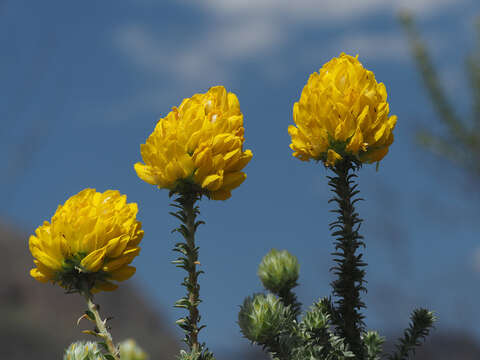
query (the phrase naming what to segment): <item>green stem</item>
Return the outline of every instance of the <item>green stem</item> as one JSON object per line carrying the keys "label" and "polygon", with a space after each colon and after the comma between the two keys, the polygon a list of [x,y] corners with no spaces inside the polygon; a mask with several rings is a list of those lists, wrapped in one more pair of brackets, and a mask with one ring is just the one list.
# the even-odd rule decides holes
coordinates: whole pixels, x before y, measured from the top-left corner
{"label": "green stem", "polygon": [[179,319],[177,323],[185,332],[185,341],[192,353],[196,353],[202,350],[198,340],[198,333],[204,326],[198,326],[201,318],[198,310],[198,306],[201,301],[199,297],[199,293],[200,287],[198,283],[198,277],[203,271],[197,270],[199,249],[195,244],[195,233],[198,226],[204,222],[196,221],[196,217],[199,213],[198,207],[195,206],[196,201],[201,197],[197,192],[191,191],[180,194],[172,206],[176,207],[180,210],[171,214],[179,219],[182,223],[176,231],[181,233],[186,242],[180,242],[175,245],[174,251],[178,252],[182,255],[174,262],[179,267],[185,269],[188,273],[182,284],[187,290],[186,296],[176,302],[175,307],[184,308],[188,310],[189,314],[184,318]]}
{"label": "green stem", "polygon": [[358,232],[362,221],[355,210],[354,204],[361,199],[353,199],[359,192],[354,182],[355,174],[350,174],[351,170],[355,171],[361,165],[353,159],[347,158],[337,163],[331,170],[335,173],[335,177],[329,177],[329,184],[336,195],[329,201],[337,203],[339,209],[331,211],[339,214],[337,220],[329,225],[335,240],[335,251],[332,255],[336,264],[332,269],[337,278],[332,282],[333,292],[336,297],[336,324],[340,335],[345,338],[356,358],[362,359],[364,352],[361,337],[364,327],[363,316],[359,311],[366,306],[360,299],[360,293],[366,290],[364,283],[365,270],[361,269],[367,265],[362,259],[362,254],[356,254],[360,247],[366,245],[361,241],[362,237]]}
{"label": "green stem", "polygon": [[87,302],[88,309],[92,315],[93,313],[95,323],[98,330],[97,335],[103,339],[105,343],[110,355],[116,360],[120,359],[116,348],[113,342],[112,337],[108,330],[106,326],[106,320],[102,320],[98,311],[98,306],[93,301],[93,297],[90,291],[84,291],[83,294]]}
{"label": "green stem", "polygon": [[194,251],[195,247],[195,219],[194,204],[196,199],[190,199],[191,201],[187,202],[184,207],[187,218],[187,223],[188,235],[185,239],[189,249],[193,250],[188,253],[189,261],[191,265],[188,276],[189,276],[189,283],[192,284],[188,295],[190,304],[194,305],[189,308],[189,315],[192,326],[191,337],[191,343],[192,351],[197,351],[199,348],[198,337],[199,327],[198,329],[199,315],[198,307],[196,305],[199,300],[199,293],[198,276],[196,268],[198,261],[198,252]]}
{"label": "green stem", "polygon": [[298,300],[296,294],[290,289],[287,288],[280,291],[275,295],[278,295],[280,299],[285,306],[290,306],[293,316],[296,321],[301,312],[301,304]]}

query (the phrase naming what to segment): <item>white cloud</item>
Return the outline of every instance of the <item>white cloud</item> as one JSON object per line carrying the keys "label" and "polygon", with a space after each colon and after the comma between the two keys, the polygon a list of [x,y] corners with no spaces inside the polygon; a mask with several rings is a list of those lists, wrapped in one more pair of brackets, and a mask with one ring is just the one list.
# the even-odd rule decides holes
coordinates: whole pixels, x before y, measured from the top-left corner
{"label": "white cloud", "polygon": [[388,60],[405,61],[411,57],[404,34],[399,32],[381,33],[368,33],[364,32],[344,35],[335,40],[335,44],[332,49],[334,54],[336,54],[343,51],[350,54],[361,54],[361,57],[376,60]]}
{"label": "white cloud", "polygon": [[185,3],[192,4],[206,9],[210,12],[218,13],[224,15],[242,16],[255,14],[272,17],[282,17],[291,21],[320,20],[330,23],[332,22],[374,14],[381,12],[395,12],[399,10],[407,9],[415,12],[416,14],[426,16],[432,15],[442,10],[447,6],[453,5],[457,5],[463,0],[398,0],[394,1],[376,0],[364,0],[360,1],[344,0],[258,0],[251,1],[243,0],[205,0],[203,1],[185,1]]}
{"label": "white cloud", "polygon": [[274,22],[270,21],[271,19],[256,16],[248,19],[243,19],[233,23],[229,21],[224,23],[220,23],[218,28],[211,32],[207,36],[210,50],[214,50],[220,57],[242,59],[261,54],[282,43],[285,39],[285,35],[282,30],[278,28]]}
{"label": "white cloud", "polygon": [[191,43],[173,46],[160,40],[149,30],[141,25],[133,24],[129,24],[117,30],[114,41],[119,49],[134,63],[150,73],[155,74],[169,74],[182,80],[187,78],[193,81],[203,78],[205,74],[219,73],[220,69],[215,66],[215,61],[206,50],[201,48],[201,43]]}
{"label": "white cloud", "polygon": [[[383,15],[393,20],[394,16],[401,10],[410,10],[418,17],[426,17],[433,16],[446,10],[451,6],[457,6],[470,0],[363,0],[359,1],[345,0],[234,0],[212,0],[196,1],[184,0],[184,3],[201,8],[210,16],[226,19],[225,24],[236,20],[236,26],[232,28],[225,27],[218,27],[217,32],[229,31],[229,36],[234,42],[238,42],[246,50],[254,50],[257,45],[257,41],[261,41],[262,45],[272,48],[280,44],[279,37],[285,36],[285,29],[290,25],[296,25],[309,23],[319,27],[326,26],[330,27],[343,28],[346,21],[361,20],[368,16]],[[332,39],[339,51],[368,54],[368,57],[385,60],[394,59],[402,61],[410,56],[403,33],[386,33],[382,30],[377,32],[351,34]],[[265,30],[260,26],[252,27],[248,20],[253,18],[258,23],[269,24]]]}
{"label": "white cloud", "polygon": [[[171,83],[171,76],[176,87],[187,89],[203,88],[220,83],[228,83],[229,77],[241,62],[251,61],[264,68],[263,74],[271,81],[281,79],[282,70],[292,65],[286,63],[279,54],[289,51],[298,51],[297,61],[301,62],[328,58],[343,51],[353,54],[358,53],[364,58],[388,61],[409,61],[410,53],[403,33],[397,28],[352,32],[344,27],[347,22],[360,21],[368,16],[387,16],[394,23],[393,15],[400,9],[409,8],[418,16],[429,17],[446,10],[450,6],[471,0],[365,0],[359,1],[345,0],[206,0],[199,1],[183,0],[182,5],[200,9],[209,22],[197,29],[197,33],[183,39],[173,38],[168,34],[157,34],[144,24],[132,23],[124,25],[114,32],[114,42],[118,49],[133,63],[149,75],[157,75]],[[299,48],[296,43],[303,36],[301,32],[304,25],[340,30],[327,41],[304,48]],[[154,6],[159,3],[144,0],[144,4]],[[427,35],[429,42],[434,38]],[[175,39],[170,42],[164,39]]]}
{"label": "white cloud", "polygon": [[[210,21],[206,27],[194,36],[194,40],[179,41],[173,44],[165,43],[146,28],[137,24],[128,24],[118,30],[115,35],[116,45],[136,64],[152,73],[171,74],[182,80],[201,81],[207,78],[217,81],[225,80],[231,66],[250,58],[258,58],[265,62],[269,59],[264,55],[287,44],[294,46],[295,38],[288,33],[289,26],[312,22],[317,26],[326,26],[342,28],[345,21],[383,13],[390,18],[397,10],[407,8],[419,15],[429,16],[446,9],[450,5],[469,0],[399,0],[395,1],[375,0],[352,1],[348,0],[261,0],[252,1],[244,0],[208,0],[198,1],[184,0],[182,4],[202,9]],[[352,53],[358,52],[379,59],[392,59],[403,60],[409,55],[402,34],[375,32],[341,35],[330,42],[335,44],[334,48]]]}
{"label": "white cloud", "polygon": [[161,40],[145,27],[138,24],[130,24],[118,29],[114,36],[114,42],[119,49],[137,65],[154,74],[171,74],[180,80],[201,81],[207,79],[219,81],[227,79],[228,69],[232,63],[242,61],[249,58],[263,55],[273,47],[283,42],[286,38],[273,24],[258,17],[253,17],[247,21],[243,20],[238,22],[223,22],[219,20],[217,24],[197,35],[194,40],[178,41],[173,45]]}

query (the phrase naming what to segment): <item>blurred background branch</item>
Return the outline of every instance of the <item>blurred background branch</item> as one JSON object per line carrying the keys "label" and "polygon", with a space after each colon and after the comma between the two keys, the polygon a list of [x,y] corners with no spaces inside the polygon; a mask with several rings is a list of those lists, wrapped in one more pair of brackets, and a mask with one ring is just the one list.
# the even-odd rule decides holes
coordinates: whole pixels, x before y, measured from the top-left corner
{"label": "blurred background branch", "polygon": [[480,43],[480,20],[477,20],[477,41],[475,50],[466,58],[466,74],[471,86],[473,106],[470,118],[464,118],[459,116],[460,111],[453,106],[455,99],[450,99],[445,88],[441,81],[430,53],[416,25],[414,17],[410,12],[405,11],[399,14],[400,22],[405,30],[414,60],[430,99],[435,109],[439,119],[443,124],[447,131],[442,135],[437,134],[428,129],[421,129],[417,135],[419,142],[434,153],[447,158],[451,161],[462,166],[475,176],[480,176]]}

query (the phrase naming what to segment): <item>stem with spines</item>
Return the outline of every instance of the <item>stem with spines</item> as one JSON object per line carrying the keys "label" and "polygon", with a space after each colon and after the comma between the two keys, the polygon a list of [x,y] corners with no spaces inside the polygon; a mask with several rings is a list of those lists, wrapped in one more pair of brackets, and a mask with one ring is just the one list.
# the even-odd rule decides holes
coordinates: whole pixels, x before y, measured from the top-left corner
{"label": "stem with spines", "polygon": [[185,241],[176,243],[173,250],[181,254],[173,263],[178,267],[185,269],[188,273],[181,284],[187,289],[187,294],[175,303],[175,307],[184,308],[188,310],[188,316],[177,320],[177,324],[182,328],[185,334],[184,342],[188,345],[191,353],[198,353],[202,351],[202,346],[198,341],[198,333],[205,326],[198,326],[201,318],[198,310],[198,306],[201,301],[199,297],[199,293],[200,287],[198,283],[198,277],[203,271],[197,270],[199,249],[195,244],[195,231],[204,222],[195,220],[199,212],[199,208],[195,205],[196,201],[200,199],[201,195],[199,192],[193,190],[180,193],[172,205],[180,210],[169,213],[181,221],[181,225],[174,230],[182,235]]}
{"label": "stem with spines", "polygon": [[388,356],[388,360],[405,360],[409,359],[411,354],[415,355],[415,349],[421,345],[421,344],[429,334],[432,327],[436,319],[433,313],[423,308],[412,311],[410,327],[406,329],[402,338],[401,338],[396,346],[397,350],[394,354]]}
{"label": "stem with spines", "polygon": [[364,348],[362,342],[361,335],[364,331],[363,315],[359,311],[366,306],[360,298],[360,293],[366,291],[364,277],[366,271],[362,269],[367,265],[362,258],[362,254],[356,253],[360,247],[365,245],[359,232],[362,220],[355,210],[355,203],[362,199],[355,197],[359,192],[354,181],[356,174],[351,172],[360,168],[361,164],[355,159],[347,157],[337,162],[331,169],[336,176],[329,177],[329,183],[335,195],[329,202],[336,202],[339,208],[331,211],[338,214],[338,219],[330,224],[330,229],[335,239],[335,250],[332,254],[336,265],[332,267],[333,272],[338,278],[331,283],[333,289],[333,293],[336,297],[335,304],[335,315],[332,319],[336,322],[338,334],[345,339],[351,350],[359,360],[364,358]]}
{"label": "stem with spines", "polygon": [[275,295],[278,295],[280,299],[285,306],[290,306],[291,311],[293,316],[296,321],[301,312],[301,304],[298,300],[296,295],[293,291],[292,288],[285,288],[287,289],[282,289]]}
{"label": "stem with spines", "polygon": [[102,320],[98,310],[99,306],[93,302],[93,297],[89,288],[85,288],[81,293],[87,301],[88,310],[86,313],[86,317],[90,320],[95,323],[96,327],[94,332],[86,331],[91,334],[99,337],[103,339],[103,343],[102,344],[108,353],[104,356],[110,360],[120,360],[118,350],[114,344],[112,337],[107,328],[106,323],[107,320]]}

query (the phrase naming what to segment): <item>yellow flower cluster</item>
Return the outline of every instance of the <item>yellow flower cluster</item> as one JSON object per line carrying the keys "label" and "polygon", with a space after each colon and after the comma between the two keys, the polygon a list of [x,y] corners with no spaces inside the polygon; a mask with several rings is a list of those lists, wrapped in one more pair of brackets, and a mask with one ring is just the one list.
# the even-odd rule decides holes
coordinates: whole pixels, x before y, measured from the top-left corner
{"label": "yellow flower cluster", "polygon": [[114,190],[108,190],[103,193],[96,192],[95,189],[86,189],[66,200],[65,205],[60,205],[52,218],[50,223],[46,221],[36,229],[35,234],[30,236],[29,245],[36,267],[32,269],[30,275],[40,282],[57,282],[62,286],[70,290],[79,291],[86,285],[93,293],[100,290],[110,291],[118,287],[110,281],[122,281],[131,277],[135,272],[135,268],[129,265],[138,254],[140,250],[138,246],[143,236],[142,224],[135,218],[138,210],[136,203],[126,203],[126,196]]}
{"label": "yellow flower cluster", "polygon": [[139,177],[146,182],[164,188],[180,192],[183,185],[187,183],[195,185],[212,199],[219,200],[229,199],[232,190],[240,185],[246,179],[246,174],[241,171],[252,158],[252,154],[250,150],[243,151],[244,134],[243,119],[238,99],[235,94],[229,92],[222,86],[215,86],[203,94],[196,94],[190,98],[184,99],[178,108],[174,107],[166,117],[159,120],[153,132],[148,138],[145,144],[141,144],[141,155],[145,164],[136,163],[134,167]]}
{"label": "yellow flower cluster", "polygon": [[[225,200],[231,196],[231,192],[245,180],[246,175],[242,170],[254,156],[250,150],[243,150],[244,137],[243,118],[237,97],[222,86],[216,86],[201,94],[185,99],[165,117],[159,120],[153,132],[141,147],[143,163],[133,165],[139,177],[146,182],[179,193],[194,191],[215,200]],[[100,194],[93,189],[85,189],[59,206],[50,223],[45,221],[30,238],[29,243],[36,267],[31,270],[31,276],[42,282],[55,281],[69,290],[78,291],[87,284],[89,291],[112,290],[118,286],[110,281],[124,281],[134,274],[135,268],[129,265],[140,250],[138,246],[143,236],[140,222],[136,220],[137,203],[126,204],[126,197],[113,189]],[[396,116],[390,116],[386,89],[383,83],[377,83],[373,73],[365,69],[357,58],[342,53],[338,58],[334,58],[323,66],[318,73],[313,73],[304,88],[299,101],[294,104],[293,115],[296,126],[288,126],[294,156],[302,160],[322,160],[328,167],[345,157],[352,157],[361,162],[371,163],[380,161],[387,153],[393,138]]]}
{"label": "yellow flower cluster", "polygon": [[383,83],[377,83],[373,73],[365,69],[357,58],[342,53],[338,58],[334,58],[323,66],[318,73],[313,73],[304,88],[299,101],[294,104],[293,115],[296,127],[291,125],[288,130],[292,140],[290,147],[294,151],[293,155],[304,161],[313,160],[322,160],[327,166],[334,166],[336,162],[346,156],[352,156],[361,162],[370,163],[379,161],[387,154],[389,146],[393,141],[393,130],[397,121],[397,116],[389,116],[389,107],[386,89]]}

